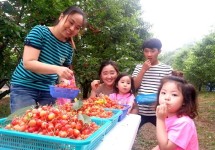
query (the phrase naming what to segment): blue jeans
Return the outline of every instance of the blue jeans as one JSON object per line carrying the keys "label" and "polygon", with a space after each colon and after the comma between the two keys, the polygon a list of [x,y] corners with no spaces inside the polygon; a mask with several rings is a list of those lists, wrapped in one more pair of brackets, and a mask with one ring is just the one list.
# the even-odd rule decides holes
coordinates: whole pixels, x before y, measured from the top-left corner
{"label": "blue jeans", "polygon": [[10,96],[10,105],[11,113],[12,113],[21,108],[22,108],[33,105],[46,105],[55,104],[56,98],[54,98],[51,96],[49,91],[44,91],[31,88],[19,85],[11,85],[10,91],[11,89]]}

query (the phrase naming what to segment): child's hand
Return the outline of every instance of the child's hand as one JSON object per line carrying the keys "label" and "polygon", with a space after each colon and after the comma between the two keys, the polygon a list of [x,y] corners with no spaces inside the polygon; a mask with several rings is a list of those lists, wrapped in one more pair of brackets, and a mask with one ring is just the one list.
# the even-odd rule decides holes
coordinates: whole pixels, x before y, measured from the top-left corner
{"label": "child's hand", "polygon": [[93,91],[97,91],[96,90],[100,85],[100,80],[95,80],[91,82],[91,87]]}
{"label": "child's hand", "polygon": [[166,103],[162,104],[161,104],[157,106],[156,111],[156,115],[158,119],[160,119],[164,120],[167,116],[167,107]]}
{"label": "child's hand", "polygon": [[151,66],[151,64],[150,60],[146,60],[143,65],[142,68],[147,71],[147,69],[148,71]]}

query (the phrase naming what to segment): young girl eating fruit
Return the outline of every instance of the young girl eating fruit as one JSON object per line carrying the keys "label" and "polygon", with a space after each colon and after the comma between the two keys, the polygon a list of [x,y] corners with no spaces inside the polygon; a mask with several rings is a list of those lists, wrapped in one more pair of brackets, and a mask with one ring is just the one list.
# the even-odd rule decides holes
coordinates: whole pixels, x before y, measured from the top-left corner
{"label": "young girl eating fruit", "polygon": [[129,114],[133,106],[135,97],[134,95],[135,91],[134,82],[133,78],[129,75],[125,73],[123,73],[119,75],[118,76],[115,81],[114,88],[113,86],[114,91],[115,92],[109,95],[109,96],[111,100],[114,100],[118,102],[118,104],[127,105],[131,106],[130,107],[128,111]]}
{"label": "young girl eating fruit", "polygon": [[158,92],[159,94],[157,99],[156,116],[157,117],[156,130],[158,145],[152,150],[199,150],[198,138],[195,124],[193,120],[198,114],[197,109],[197,96],[195,88],[181,77],[171,76],[167,76],[162,79],[160,88]]}

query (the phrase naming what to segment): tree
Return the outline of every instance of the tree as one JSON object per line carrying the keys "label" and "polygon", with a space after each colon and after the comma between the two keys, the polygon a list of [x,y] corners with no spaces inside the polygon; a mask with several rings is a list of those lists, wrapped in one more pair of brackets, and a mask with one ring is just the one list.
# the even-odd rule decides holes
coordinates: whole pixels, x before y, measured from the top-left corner
{"label": "tree", "polygon": [[74,39],[76,44],[77,49],[75,52],[73,59],[73,64],[76,78],[80,87],[83,92],[84,97],[87,97],[91,81],[98,78],[97,76],[97,72],[100,62],[106,59],[111,59],[118,62],[121,71],[125,71],[131,73],[134,67],[135,63],[142,60],[142,56],[140,54],[140,46],[145,39],[151,36],[149,32],[150,25],[141,18],[142,11],[138,0],[85,0],[81,1],[73,0],[63,0],[65,1],[55,0],[50,1],[44,0],[36,0],[32,1],[28,0],[10,0],[6,2],[2,2],[1,23],[3,23],[0,29],[1,33],[0,39],[4,41],[0,45],[2,51],[0,56],[4,62],[0,65],[4,67],[4,71],[1,75],[1,77],[6,76],[10,76],[22,54],[23,48],[23,42],[26,35],[32,27],[38,24],[50,26],[58,18],[61,11],[71,5],[77,5],[87,13],[88,19],[88,26]]}
{"label": "tree", "polygon": [[195,43],[195,44],[184,47],[175,55],[173,63],[174,68],[184,72],[185,76],[186,79],[198,87],[198,89],[200,92],[203,86],[208,86],[211,92],[215,85],[215,70],[214,66],[215,60],[215,32],[213,32],[208,35],[207,35],[200,41]]}
{"label": "tree", "polygon": [[85,99],[88,94],[90,86],[91,80],[98,79],[97,72],[98,68],[103,60],[111,59],[118,62],[121,71],[132,72],[136,62],[141,61],[142,57],[140,50],[140,46],[143,40],[150,36],[150,35],[147,31],[149,27],[147,23],[143,22],[139,16],[141,15],[141,8],[138,0],[133,1],[125,0],[111,0],[107,1],[86,1],[80,4],[81,7],[84,8],[87,13],[89,19],[88,22],[89,22],[88,27],[83,36],[79,37],[76,41],[78,49],[74,58],[74,66],[82,67],[80,68],[74,67],[79,82],[83,88],[83,94]]}

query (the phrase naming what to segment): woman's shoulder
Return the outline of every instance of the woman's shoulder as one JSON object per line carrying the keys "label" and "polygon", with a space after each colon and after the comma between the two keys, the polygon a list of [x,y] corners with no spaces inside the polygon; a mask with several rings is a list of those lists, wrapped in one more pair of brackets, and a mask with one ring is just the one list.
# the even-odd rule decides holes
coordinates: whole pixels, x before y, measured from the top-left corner
{"label": "woman's shoulder", "polygon": [[37,25],[35,26],[31,29],[31,30],[28,35],[34,35],[43,36],[45,34],[49,34],[50,33],[48,27],[44,25]]}
{"label": "woman's shoulder", "polygon": [[32,28],[35,29],[43,29],[47,30],[49,28],[45,25],[36,25]]}
{"label": "woman's shoulder", "polygon": [[48,30],[48,27],[44,25],[38,25],[34,26],[31,30],[36,31],[36,30],[41,31]]}

